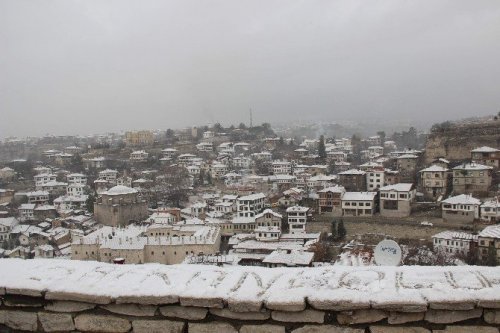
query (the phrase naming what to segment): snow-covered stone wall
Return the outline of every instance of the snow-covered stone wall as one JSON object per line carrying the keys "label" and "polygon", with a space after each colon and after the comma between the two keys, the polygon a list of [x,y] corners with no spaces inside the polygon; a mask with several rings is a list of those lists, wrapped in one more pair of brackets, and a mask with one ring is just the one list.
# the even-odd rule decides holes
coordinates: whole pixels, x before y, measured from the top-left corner
{"label": "snow-covered stone wall", "polygon": [[263,332],[347,332],[352,333],[373,332],[499,332],[500,322],[500,268],[468,266],[459,267],[356,267],[286,268],[230,267],[226,268],[192,265],[114,265],[96,262],[57,260],[31,260],[1,259],[0,264],[0,332],[12,330],[35,331],[132,332]]}

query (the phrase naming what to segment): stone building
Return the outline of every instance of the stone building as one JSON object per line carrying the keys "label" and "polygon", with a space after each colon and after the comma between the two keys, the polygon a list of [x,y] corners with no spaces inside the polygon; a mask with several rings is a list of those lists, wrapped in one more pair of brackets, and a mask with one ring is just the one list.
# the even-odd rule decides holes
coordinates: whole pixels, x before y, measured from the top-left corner
{"label": "stone building", "polygon": [[147,202],[139,197],[137,190],[124,186],[116,186],[101,194],[101,195],[94,204],[94,213],[96,221],[105,225],[112,226],[122,226],[130,224],[133,221],[141,221],[148,217]]}
{"label": "stone building", "polygon": [[318,191],[319,198],[318,203],[318,211],[320,214],[326,212],[333,213],[333,215],[340,216],[342,215],[342,211],[341,204],[342,197],[345,192],[345,188],[341,186],[334,186]]}
{"label": "stone building", "polygon": [[412,183],[398,183],[400,184],[390,185],[380,188],[380,215],[387,217],[408,217],[411,213],[411,204],[415,199],[416,192]]}
{"label": "stone building", "polygon": [[500,225],[493,225],[487,227],[480,232],[478,236],[478,256],[484,263],[487,259],[492,248],[495,254],[496,254],[497,262],[500,262]]}
{"label": "stone building", "polygon": [[358,192],[366,191],[367,187],[366,172],[361,170],[353,169],[338,173],[339,180],[339,184],[343,186],[347,191]]}
{"label": "stone building", "polygon": [[493,167],[475,163],[466,163],[453,168],[453,192],[456,194],[471,194],[481,196],[486,195],[492,182],[492,168]]}
{"label": "stone building", "polygon": [[496,168],[500,168],[500,149],[484,146],[471,150],[471,156],[472,162],[489,166]]}
{"label": "stone building", "polygon": [[431,198],[435,200],[441,196],[445,195],[447,190],[448,180],[448,169],[437,165],[433,165],[420,171],[420,188],[421,190],[427,198]]}
{"label": "stone building", "polygon": [[[122,260],[126,263],[131,264],[153,263],[170,264],[181,264],[187,256],[200,254],[214,254],[219,251],[220,243],[220,229],[216,227],[201,226],[194,228],[190,226],[171,226],[164,225],[160,236],[149,236],[146,228],[134,226],[128,226],[124,228],[116,228],[105,226],[86,236],[73,240],[71,247],[72,253],[71,258],[75,260],[92,260],[111,263],[117,260]],[[159,228],[154,230],[158,234]]]}

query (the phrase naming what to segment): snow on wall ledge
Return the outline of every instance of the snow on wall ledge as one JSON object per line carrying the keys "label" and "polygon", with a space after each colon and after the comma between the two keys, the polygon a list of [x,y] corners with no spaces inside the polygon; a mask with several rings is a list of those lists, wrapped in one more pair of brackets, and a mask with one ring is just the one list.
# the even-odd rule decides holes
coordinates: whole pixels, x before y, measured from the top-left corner
{"label": "snow on wall ledge", "polygon": [[411,327],[416,332],[499,332],[500,322],[500,268],[470,266],[456,267],[342,267],[300,268],[220,267],[192,265],[114,265],[88,261],[0,259],[0,329],[36,331],[140,332],[298,332],[408,332]]}

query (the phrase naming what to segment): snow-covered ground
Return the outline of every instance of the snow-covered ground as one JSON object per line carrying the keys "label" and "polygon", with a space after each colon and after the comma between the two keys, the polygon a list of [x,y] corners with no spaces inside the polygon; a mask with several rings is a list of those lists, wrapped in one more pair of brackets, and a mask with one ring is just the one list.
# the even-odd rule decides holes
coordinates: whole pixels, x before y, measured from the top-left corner
{"label": "snow-covered ground", "polygon": [[418,266],[384,267],[377,266],[363,267],[334,266],[306,268],[219,267],[203,265],[167,265],[154,264],[132,265],[116,265],[94,262],[42,259],[25,260],[17,259],[0,259],[0,288],[17,288],[44,291],[116,297],[127,296],[158,296],[202,298],[218,298],[230,301],[245,301],[269,303],[282,303],[305,302],[306,297],[309,302],[368,302],[372,304],[427,304],[431,302],[439,302],[500,301],[500,266],[496,268],[472,266],[450,267],[426,267]]}

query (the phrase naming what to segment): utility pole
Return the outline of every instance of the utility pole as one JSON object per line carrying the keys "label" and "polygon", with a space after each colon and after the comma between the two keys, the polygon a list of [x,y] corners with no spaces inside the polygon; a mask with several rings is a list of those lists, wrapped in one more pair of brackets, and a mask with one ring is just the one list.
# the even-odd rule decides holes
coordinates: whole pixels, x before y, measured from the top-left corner
{"label": "utility pole", "polygon": [[251,107],[249,111],[250,117],[250,128],[254,127],[253,126],[253,118],[252,111]]}

